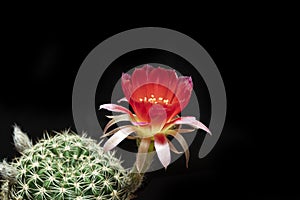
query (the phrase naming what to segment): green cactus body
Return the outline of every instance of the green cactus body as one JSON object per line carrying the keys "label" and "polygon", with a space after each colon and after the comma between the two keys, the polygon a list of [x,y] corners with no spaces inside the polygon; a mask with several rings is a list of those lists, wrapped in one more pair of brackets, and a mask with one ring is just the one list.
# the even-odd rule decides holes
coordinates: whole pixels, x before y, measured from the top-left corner
{"label": "green cactus body", "polygon": [[[15,178],[7,176],[6,180],[3,184],[2,189],[2,199],[25,200],[42,200],[50,199],[61,200],[114,199],[130,199],[133,193],[138,187],[141,181],[137,175],[132,176],[130,172],[122,167],[120,159],[115,158],[113,152],[105,152],[94,140],[65,131],[51,138],[46,134],[44,139],[40,140],[35,146],[28,145],[30,148],[22,148],[22,156],[14,160],[10,165],[2,163],[2,175],[10,167],[15,174]],[[16,146],[18,150],[18,144]]]}

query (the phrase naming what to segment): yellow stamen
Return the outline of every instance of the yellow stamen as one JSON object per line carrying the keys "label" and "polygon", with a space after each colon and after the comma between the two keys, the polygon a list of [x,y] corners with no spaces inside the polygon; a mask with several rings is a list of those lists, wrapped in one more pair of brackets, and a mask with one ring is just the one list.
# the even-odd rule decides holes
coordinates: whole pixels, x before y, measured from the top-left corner
{"label": "yellow stamen", "polygon": [[169,100],[167,99],[166,99],[162,101],[166,104],[168,104]]}

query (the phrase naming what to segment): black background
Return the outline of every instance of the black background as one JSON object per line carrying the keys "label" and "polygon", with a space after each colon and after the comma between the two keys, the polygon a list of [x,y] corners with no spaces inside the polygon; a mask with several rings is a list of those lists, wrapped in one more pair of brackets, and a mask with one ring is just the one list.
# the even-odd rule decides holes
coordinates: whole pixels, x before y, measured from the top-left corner
{"label": "black background", "polygon": [[71,108],[73,84],[78,70],[82,62],[91,50],[105,39],[120,32],[133,28],[148,26],[155,26],[173,29],[181,32],[191,37],[201,44],[210,55],[218,67],[223,78],[227,94],[228,107],[226,123],[219,141],[211,153],[203,159],[198,158],[198,153],[203,137],[199,136],[191,147],[191,156],[189,168],[185,168],[183,157],[176,162],[171,164],[167,170],[161,170],[147,174],[144,185],[137,193],[137,199],[204,199],[294,199],[299,196],[297,189],[298,170],[294,161],[299,157],[296,150],[296,140],[292,139],[296,132],[288,130],[290,117],[282,112],[288,109],[284,100],[288,91],[286,73],[289,67],[280,65],[280,56],[278,44],[287,38],[278,33],[281,28],[276,18],[268,16],[255,18],[238,16],[226,19],[221,17],[214,21],[208,21],[204,18],[193,17],[180,20],[135,21],[135,20],[108,22],[102,17],[92,23],[88,20],[56,19],[50,19],[53,14],[45,20],[38,15],[28,18],[22,15],[6,21],[2,25],[1,34],[0,109],[0,126],[1,142],[0,159],[6,158],[10,160],[17,155],[12,143],[12,125],[16,123],[35,140],[40,137],[45,130],[60,130],[70,127],[75,130]]}

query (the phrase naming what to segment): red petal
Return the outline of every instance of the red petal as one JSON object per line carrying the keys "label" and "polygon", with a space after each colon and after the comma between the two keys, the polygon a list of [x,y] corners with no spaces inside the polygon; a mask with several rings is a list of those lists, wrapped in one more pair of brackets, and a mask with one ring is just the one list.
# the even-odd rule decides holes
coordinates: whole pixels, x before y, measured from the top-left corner
{"label": "red petal", "polygon": [[162,164],[166,169],[168,165],[169,165],[171,160],[170,149],[167,138],[166,137],[164,134],[159,133],[154,135],[154,145],[159,159]]}
{"label": "red petal", "polygon": [[[191,77],[178,77],[175,70],[160,68],[162,67],[155,68],[149,65],[146,65],[141,68],[136,68],[131,76],[128,74],[122,74],[122,85],[123,91],[132,108],[137,116],[141,121],[149,122],[150,118],[149,119],[148,113],[150,108],[154,103],[163,105],[166,109],[167,115],[167,122],[174,117],[184,109],[189,102],[193,86]],[[157,100],[161,98],[161,101]],[[168,103],[163,102],[167,101]]]}
{"label": "red petal", "polygon": [[[149,110],[152,106],[156,104],[160,105],[164,107],[167,113],[167,122],[175,116],[181,111],[179,103],[176,97],[174,97],[174,93],[173,93],[167,88],[161,85],[151,83],[142,86],[135,90],[131,97],[130,101],[129,102],[138,118],[142,121],[150,121],[150,119],[148,115]],[[167,94],[170,94],[169,97],[164,96]]]}

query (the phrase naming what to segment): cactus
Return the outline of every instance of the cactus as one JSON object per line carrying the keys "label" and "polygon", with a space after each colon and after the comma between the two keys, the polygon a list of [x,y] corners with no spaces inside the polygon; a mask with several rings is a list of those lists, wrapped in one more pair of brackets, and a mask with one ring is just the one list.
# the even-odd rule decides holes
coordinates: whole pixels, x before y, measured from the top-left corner
{"label": "cactus", "polygon": [[26,134],[25,134],[15,125],[14,134],[14,142],[17,150],[21,153],[21,157],[15,159],[10,164],[4,161],[0,164],[0,173],[3,177],[0,199],[6,200],[10,199],[15,200],[42,200],[53,199],[57,200],[118,199],[132,199],[133,193],[140,185],[142,177],[122,168],[120,159],[115,158],[114,152],[104,152],[101,146],[93,140],[84,136],[80,136],[68,130],[51,137],[47,134],[37,144],[33,145]]}

